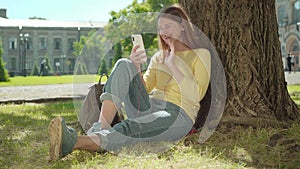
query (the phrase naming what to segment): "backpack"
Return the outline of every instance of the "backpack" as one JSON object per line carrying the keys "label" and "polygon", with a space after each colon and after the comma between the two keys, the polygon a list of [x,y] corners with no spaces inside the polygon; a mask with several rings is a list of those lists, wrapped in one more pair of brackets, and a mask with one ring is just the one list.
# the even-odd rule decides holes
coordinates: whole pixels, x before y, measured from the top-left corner
{"label": "backpack", "polygon": [[[98,122],[100,114],[100,112],[102,104],[100,100],[100,96],[103,92],[103,90],[105,83],[101,83],[101,80],[103,76],[106,76],[108,79],[108,75],[102,74],[104,75],[101,75],[99,80],[98,83],[93,85],[89,87],[89,89],[88,93],[83,102],[83,104],[80,111],[78,115],[78,119],[81,126],[85,133],[92,127],[93,123]],[[116,113],[116,115],[113,120],[111,126],[112,126],[119,122],[123,119],[119,113]]]}

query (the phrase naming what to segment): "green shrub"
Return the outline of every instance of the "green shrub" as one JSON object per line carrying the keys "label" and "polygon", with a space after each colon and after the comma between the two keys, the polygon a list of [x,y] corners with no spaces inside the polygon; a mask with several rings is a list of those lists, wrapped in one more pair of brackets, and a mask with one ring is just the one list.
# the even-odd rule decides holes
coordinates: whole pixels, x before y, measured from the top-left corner
{"label": "green shrub", "polygon": [[0,82],[8,82],[9,80],[9,76],[8,72],[5,68],[5,64],[3,60],[2,59],[3,50],[2,47],[2,43],[0,43]]}
{"label": "green shrub", "polygon": [[39,71],[37,65],[35,64],[32,70],[30,75],[32,76],[36,76],[39,75]]}

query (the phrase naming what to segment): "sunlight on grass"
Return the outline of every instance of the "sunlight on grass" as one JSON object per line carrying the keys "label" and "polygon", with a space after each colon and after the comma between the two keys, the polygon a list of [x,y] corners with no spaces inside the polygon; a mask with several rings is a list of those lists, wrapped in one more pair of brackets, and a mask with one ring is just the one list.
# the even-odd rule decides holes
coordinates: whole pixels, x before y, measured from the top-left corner
{"label": "sunlight on grass", "polygon": [[300,107],[300,85],[289,85],[288,87],[288,91],[291,97],[298,106]]}
{"label": "sunlight on grass", "polygon": [[[81,128],[77,122],[77,114],[75,111],[73,101],[68,102],[63,102],[40,104],[27,104],[13,105],[15,104],[0,105],[0,168],[12,168],[16,169],[39,168],[59,168],[63,169],[76,168],[147,168],[160,169],[170,168],[178,169],[180,168],[203,169],[219,168],[224,169],[247,169],[270,168],[297,168],[300,164],[300,153],[299,149],[300,135],[300,128],[299,124],[294,124],[289,128],[285,129],[281,128],[271,128],[255,129],[250,127],[246,128],[239,126],[229,128],[225,126],[220,126],[205,143],[201,144],[198,142],[199,138],[199,134],[189,135],[183,140],[176,144],[166,144],[163,146],[169,146],[167,150],[156,153],[152,153],[144,151],[135,151],[141,149],[143,145],[134,145],[140,147],[128,148],[124,148],[119,154],[107,153],[91,153],[84,151],[76,151],[62,159],[57,161],[49,161],[48,148],[49,150],[48,126],[51,119],[58,116],[64,117],[66,122],[82,134]],[[300,85],[288,86],[289,91],[295,102],[299,101]],[[85,81],[80,78],[98,81],[93,77],[78,77],[78,81]],[[277,136],[274,143],[269,139],[273,136]],[[292,94],[296,94],[294,98]]]}
{"label": "sunlight on grass", "polygon": [[[0,82],[0,87],[3,86],[23,86],[38,85],[57,84],[64,84],[79,83],[83,83],[98,82],[100,77],[99,75],[66,75],[62,76],[44,76],[40,77],[36,76],[29,76],[25,77],[21,76],[13,77],[10,78],[10,82]],[[104,77],[101,79],[103,83],[104,82],[108,79],[105,77]]]}

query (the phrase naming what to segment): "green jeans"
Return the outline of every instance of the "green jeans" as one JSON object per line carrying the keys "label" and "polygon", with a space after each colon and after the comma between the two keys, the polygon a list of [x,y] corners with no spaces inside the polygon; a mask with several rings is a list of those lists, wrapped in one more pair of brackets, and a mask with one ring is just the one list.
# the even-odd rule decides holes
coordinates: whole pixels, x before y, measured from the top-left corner
{"label": "green jeans", "polygon": [[99,136],[101,141],[101,148],[111,151],[115,151],[125,146],[135,144],[138,142],[144,142],[175,141],[179,140],[188,134],[193,125],[192,121],[185,112],[185,111],[175,104],[161,100],[150,98],[136,69],[129,59],[120,59],[116,64],[104,88],[104,93],[100,96],[101,101],[106,100],[110,100],[114,102],[117,108],[120,108],[123,104],[128,119],[122,121],[109,129],[100,129],[100,123],[95,123],[88,133],[89,134],[95,134]]}

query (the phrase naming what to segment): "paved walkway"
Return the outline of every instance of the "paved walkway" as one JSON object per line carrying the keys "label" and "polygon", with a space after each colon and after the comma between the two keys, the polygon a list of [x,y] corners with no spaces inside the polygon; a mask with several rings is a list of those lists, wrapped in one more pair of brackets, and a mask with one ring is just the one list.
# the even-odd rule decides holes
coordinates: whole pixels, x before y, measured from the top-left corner
{"label": "paved walkway", "polygon": [[289,85],[296,84],[300,84],[300,73],[299,71],[297,72],[290,72],[292,73],[285,72],[285,77],[288,84]]}
{"label": "paved walkway", "polygon": [[84,83],[82,84],[61,84],[49,85],[27,86],[5,87],[0,87],[0,103],[6,103],[13,102],[17,103],[28,102],[41,102],[51,100],[60,100],[78,98],[83,98],[87,94],[89,90],[87,89],[93,84],[89,83]]}
{"label": "paved walkway", "polygon": [[[52,100],[60,100],[78,98],[84,98],[86,95],[88,91],[89,86],[94,85],[91,83],[85,83],[83,84],[60,84],[50,85],[28,86],[6,87],[0,87],[0,103],[8,103],[15,102],[13,103],[34,102],[46,102]],[[286,80],[288,84],[288,85],[295,84],[300,84],[300,72],[292,73],[285,72]]]}

